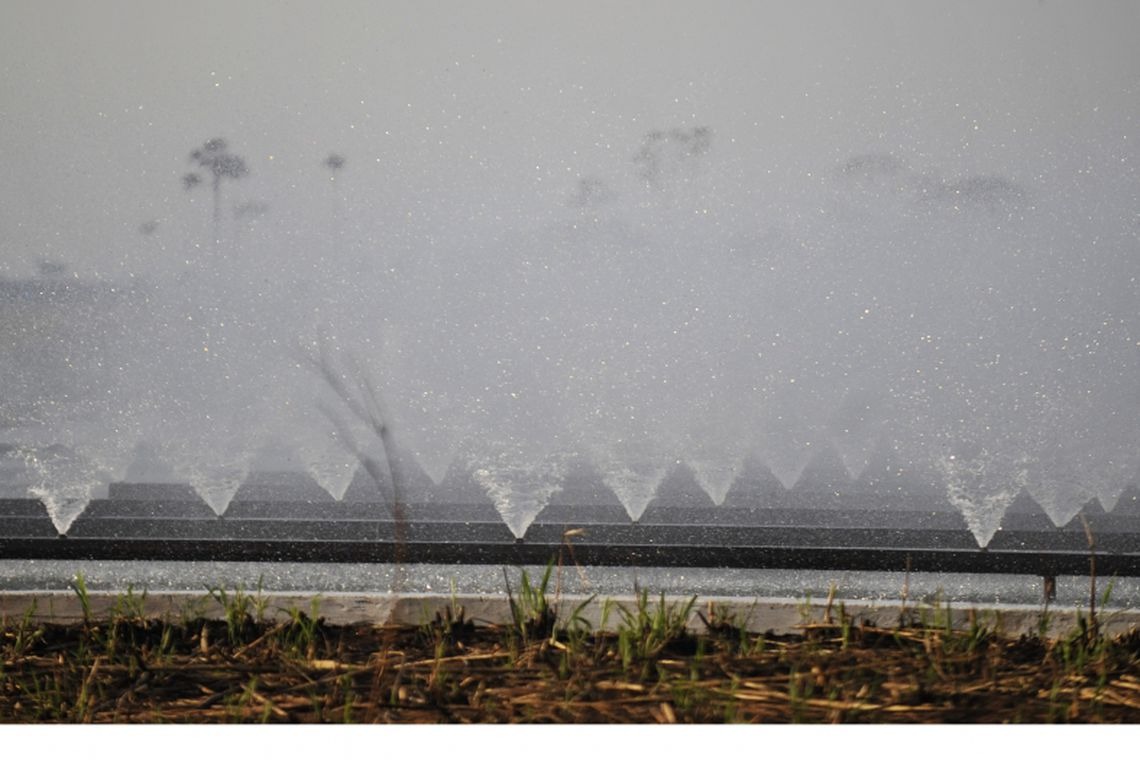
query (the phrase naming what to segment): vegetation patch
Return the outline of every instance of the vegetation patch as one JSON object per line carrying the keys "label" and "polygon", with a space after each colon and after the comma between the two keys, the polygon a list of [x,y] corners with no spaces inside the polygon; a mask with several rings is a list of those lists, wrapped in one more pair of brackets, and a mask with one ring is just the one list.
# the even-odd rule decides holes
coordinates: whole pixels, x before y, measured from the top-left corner
{"label": "vegetation patch", "polygon": [[[549,572],[539,579],[507,577],[513,620],[498,626],[471,619],[453,602],[414,626],[329,625],[319,616],[319,597],[307,609],[270,610],[260,592],[209,590],[225,612],[220,618],[201,617],[202,603],[190,604],[178,619],[144,618],[145,592],[123,594],[108,615],[68,625],[36,621],[35,608],[0,628],[0,722],[293,722],[300,723],[637,722],[1133,722],[1140,719],[1140,630],[1109,638],[1087,617],[1068,636],[1005,636],[973,620],[966,628],[954,628],[946,611],[934,607],[918,615],[901,615],[897,627],[875,626],[829,607],[823,621],[806,620],[796,634],[753,633],[723,608],[699,605],[697,600],[670,601],[639,590],[632,604],[604,603],[603,624],[596,629],[581,615],[582,605],[564,612],[548,595]],[[82,604],[88,592],[80,577],[74,586]]]}

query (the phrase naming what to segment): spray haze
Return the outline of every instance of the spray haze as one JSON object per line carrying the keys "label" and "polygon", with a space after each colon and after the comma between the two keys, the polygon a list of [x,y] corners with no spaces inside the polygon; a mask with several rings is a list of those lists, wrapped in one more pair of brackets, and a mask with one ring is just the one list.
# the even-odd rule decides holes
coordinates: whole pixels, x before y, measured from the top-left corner
{"label": "spray haze", "polygon": [[[7,168],[0,180],[0,439],[21,450],[28,481],[65,527],[103,483],[124,477],[140,443],[221,513],[267,444],[283,448],[335,498],[349,491],[355,457],[319,407],[337,403],[295,352],[324,338],[382,392],[401,454],[440,486],[457,465],[520,536],[581,456],[638,519],[670,472],[682,463],[718,506],[750,466],[792,487],[809,471],[841,492],[893,471],[942,490],[984,545],[1023,487],[1061,524],[1094,497],[1109,508],[1140,466],[1134,410],[1140,402],[1140,227],[1138,223],[1139,13],[1131,4],[747,3],[540,6],[338,3],[328,13],[306,6],[23,3],[0,34]],[[62,443],[67,458],[43,453]]]}

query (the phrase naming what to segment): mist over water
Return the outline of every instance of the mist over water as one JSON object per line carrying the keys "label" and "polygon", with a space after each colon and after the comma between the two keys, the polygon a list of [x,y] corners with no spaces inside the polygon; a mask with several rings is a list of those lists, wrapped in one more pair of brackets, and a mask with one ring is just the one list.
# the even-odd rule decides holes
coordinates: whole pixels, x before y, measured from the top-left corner
{"label": "mist over water", "polygon": [[[408,468],[420,468],[438,486],[453,472],[465,473],[521,536],[579,460],[590,464],[636,520],[682,462],[718,507],[754,461],[791,489],[813,464],[837,458],[849,482],[877,465],[917,490],[932,489],[959,509],[983,546],[1023,488],[1061,525],[1093,498],[1109,509],[1140,468],[1140,230],[1134,129],[1140,93],[1112,91],[1042,103],[1032,98],[1070,85],[1037,46],[1067,22],[1063,12],[1027,3],[993,22],[1026,33],[994,44],[978,28],[986,14],[963,9],[957,17],[988,61],[1007,64],[988,82],[958,60],[904,71],[906,51],[926,34],[934,5],[907,11],[893,33],[864,18],[850,30],[860,49],[884,37],[897,46],[898,67],[846,47],[785,62],[786,82],[746,67],[749,39],[696,30],[678,43],[691,70],[607,86],[639,50],[667,39],[677,20],[652,20],[628,46],[603,47],[578,67],[573,44],[540,57],[515,29],[421,30],[426,47],[399,87],[417,86],[351,135],[340,122],[377,89],[360,73],[338,84],[328,121],[250,128],[278,105],[245,90],[240,119],[193,117],[183,130],[172,122],[180,110],[140,82],[138,97],[166,116],[148,151],[126,160],[161,177],[163,201],[135,201],[149,177],[70,200],[44,175],[8,194],[60,192],[58,211],[1,238],[0,437],[62,530],[113,480],[186,481],[220,514],[252,470],[305,470],[336,500],[349,491],[360,452],[379,443],[305,359],[324,347],[348,381],[373,383]],[[216,220],[210,182],[182,189],[190,152],[216,136],[248,164],[249,177],[222,178]],[[93,229],[104,250],[45,243],[44,230],[73,227],[68,204],[119,218],[114,233]],[[336,71],[378,72],[381,60],[350,40]],[[1090,46],[1091,63],[1136,84],[1140,63],[1133,51],[1099,62]],[[1133,12],[1097,5],[1098,24],[1136,26]],[[787,20],[787,10],[751,8],[743,25]],[[217,117],[216,103],[198,87],[187,96]],[[407,8],[383,28],[416,28]],[[232,51],[219,48],[214,63],[221,83]],[[285,64],[263,77],[288,77]],[[151,32],[171,33],[158,17]]]}

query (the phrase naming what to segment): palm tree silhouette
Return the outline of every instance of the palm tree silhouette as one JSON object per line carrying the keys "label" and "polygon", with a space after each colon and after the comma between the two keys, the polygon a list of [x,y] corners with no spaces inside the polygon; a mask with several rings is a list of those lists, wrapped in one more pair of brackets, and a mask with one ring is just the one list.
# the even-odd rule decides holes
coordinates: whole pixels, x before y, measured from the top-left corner
{"label": "palm tree silhouette", "polygon": [[342,155],[335,153],[330,153],[323,163],[325,167],[331,170],[335,174],[339,170],[344,167],[346,160]]}
{"label": "palm tree silhouette", "polygon": [[[221,191],[221,183],[224,178],[238,179],[247,175],[249,170],[243,158],[229,152],[227,142],[222,138],[213,138],[205,142],[203,146],[192,151],[189,159],[212,175],[213,207],[213,246],[216,254],[220,241]],[[182,178],[185,189],[190,191],[202,181],[198,174],[192,172]]]}
{"label": "palm tree silhouette", "polygon": [[345,167],[346,161],[345,156],[331,151],[321,165],[330,172],[330,184],[332,191],[332,252],[335,258],[340,259],[344,233],[343,226],[343,199],[337,187],[337,175]]}

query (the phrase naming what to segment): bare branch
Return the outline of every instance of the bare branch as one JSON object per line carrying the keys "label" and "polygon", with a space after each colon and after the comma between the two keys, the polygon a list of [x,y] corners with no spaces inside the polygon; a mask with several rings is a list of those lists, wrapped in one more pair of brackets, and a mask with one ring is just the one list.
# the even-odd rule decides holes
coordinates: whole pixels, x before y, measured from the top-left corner
{"label": "bare branch", "polygon": [[[351,374],[351,381],[338,371],[330,347],[330,343],[323,331],[319,331],[316,352],[298,346],[300,360],[314,370],[329,386],[356,419],[368,426],[378,439],[382,450],[391,491],[390,508],[394,519],[396,550],[396,564],[398,568],[403,564],[407,535],[407,521],[402,472],[393,435],[385,420],[384,406],[379,391],[359,361],[351,355],[344,357]],[[317,407],[330,421],[343,443],[356,458],[383,494],[385,467],[377,458],[366,453],[366,449],[358,444],[346,420],[327,405],[319,402]]]}

